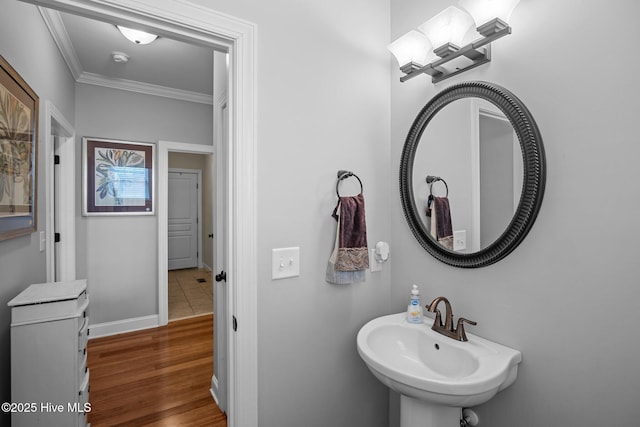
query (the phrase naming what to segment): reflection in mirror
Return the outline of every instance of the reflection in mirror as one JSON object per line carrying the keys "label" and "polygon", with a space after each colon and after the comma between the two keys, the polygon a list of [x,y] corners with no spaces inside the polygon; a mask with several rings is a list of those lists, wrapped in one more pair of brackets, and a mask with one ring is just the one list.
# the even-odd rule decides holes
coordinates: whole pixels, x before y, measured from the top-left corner
{"label": "reflection in mirror", "polygon": [[[495,107],[489,104],[486,109],[481,106],[477,109],[478,113],[478,172],[475,181],[480,187],[473,192],[476,202],[474,209],[474,219],[480,219],[474,228],[476,245],[474,251],[485,248],[495,241],[505,230],[512,219],[520,199],[523,179],[523,170],[522,155],[517,135],[506,117],[500,111],[494,113]],[[487,104],[486,101],[480,101],[481,104]]]}
{"label": "reflection in mirror", "polygon": [[[414,157],[413,180],[414,198],[417,210],[422,213],[421,218],[423,225],[431,236],[438,241],[433,225],[435,215],[431,215],[429,197],[446,197],[448,188],[449,213],[451,220],[453,243],[448,249],[462,253],[473,253],[490,245],[503,233],[511,221],[520,199],[523,177],[522,155],[517,135],[509,121],[495,105],[479,98],[463,98],[448,104],[435,115],[422,135]],[[428,175],[440,177],[444,181],[436,181],[431,185],[425,180]]]}
{"label": "reflection in mirror", "polygon": [[[543,199],[546,178],[546,163],[541,135],[529,110],[515,95],[502,87],[491,83],[476,81],[459,83],[441,91],[426,104],[414,121],[406,138],[400,162],[400,194],[404,213],[411,231],[425,250],[440,261],[458,267],[472,268],[490,265],[505,257],[521,243],[533,225]],[[430,186],[426,177],[439,177]]]}

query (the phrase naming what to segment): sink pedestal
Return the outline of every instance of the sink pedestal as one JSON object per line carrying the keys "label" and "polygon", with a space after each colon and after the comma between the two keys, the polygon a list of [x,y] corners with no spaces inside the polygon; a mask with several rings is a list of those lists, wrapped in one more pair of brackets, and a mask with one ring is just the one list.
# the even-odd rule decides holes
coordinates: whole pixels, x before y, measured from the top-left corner
{"label": "sink pedestal", "polygon": [[459,427],[461,410],[460,408],[446,406],[430,403],[409,397],[401,393],[400,398],[401,405],[400,412],[400,427]]}

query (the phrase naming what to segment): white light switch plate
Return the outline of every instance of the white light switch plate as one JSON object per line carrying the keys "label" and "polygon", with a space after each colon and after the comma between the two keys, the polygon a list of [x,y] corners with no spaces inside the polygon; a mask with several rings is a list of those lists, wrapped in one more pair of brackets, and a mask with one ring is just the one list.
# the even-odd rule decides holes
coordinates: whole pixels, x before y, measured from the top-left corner
{"label": "white light switch plate", "polygon": [[300,247],[291,247],[289,248],[282,248],[272,249],[272,279],[280,279],[298,276],[300,275]]}

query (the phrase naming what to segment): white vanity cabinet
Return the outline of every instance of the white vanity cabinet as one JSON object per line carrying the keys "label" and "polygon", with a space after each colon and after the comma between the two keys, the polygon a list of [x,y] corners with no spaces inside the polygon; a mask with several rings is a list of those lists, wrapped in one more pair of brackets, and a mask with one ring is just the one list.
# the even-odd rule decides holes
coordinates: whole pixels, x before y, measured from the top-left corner
{"label": "white vanity cabinet", "polygon": [[85,279],[75,281],[37,284],[31,285],[8,303],[11,308],[11,416],[13,427],[57,427],[74,427],[87,426],[85,410],[90,410],[89,397],[89,371],[87,367],[88,311],[89,301]]}

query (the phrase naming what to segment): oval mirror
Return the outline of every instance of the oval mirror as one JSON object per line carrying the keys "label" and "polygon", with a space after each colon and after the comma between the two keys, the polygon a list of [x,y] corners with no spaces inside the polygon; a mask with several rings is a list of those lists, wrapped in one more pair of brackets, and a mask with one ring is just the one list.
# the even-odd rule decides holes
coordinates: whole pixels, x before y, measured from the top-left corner
{"label": "oval mirror", "polygon": [[543,198],[546,172],[544,150],[541,135],[533,118],[524,104],[514,95],[500,86],[484,82],[465,82],[450,87],[440,92],[421,110],[410,129],[402,153],[400,169],[400,190],[403,209],[408,223],[414,235],[423,247],[436,258],[450,265],[461,267],[480,267],[494,263],[509,254],[524,238],[535,220]]}

